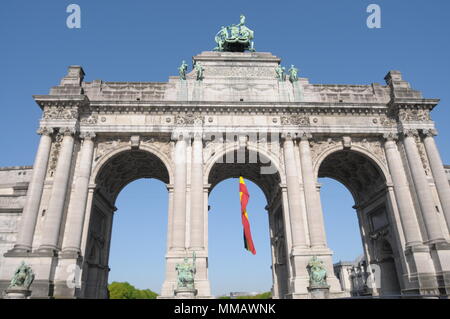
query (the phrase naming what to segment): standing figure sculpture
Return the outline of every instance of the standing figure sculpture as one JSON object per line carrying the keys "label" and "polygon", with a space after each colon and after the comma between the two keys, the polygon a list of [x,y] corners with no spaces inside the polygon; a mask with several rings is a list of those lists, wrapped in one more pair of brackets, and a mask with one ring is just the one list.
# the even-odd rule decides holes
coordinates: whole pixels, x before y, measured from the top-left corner
{"label": "standing figure sculpture", "polygon": [[278,65],[275,70],[278,81],[282,82],[286,80],[285,67],[283,67],[280,65]]}
{"label": "standing figure sculpture", "polygon": [[185,61],[186,60],[183,60],[181,66],[178,68],[179,72],[180,79],[185,80],[186,80],[186,73],[188,66]]}
{"label": "standing figure sculpture", "polygon": [[245,15],[241,14],[240,17],[240,24],[239,22],[238,26],[243,26],[245,23],[245,19],[246,19]]}
{"label": "standing figure sculpture", "polygon": [[293,65],[292,64],[289,70],[288,69],[289,74],[289,78],[290,82],[293,82],[291,83],[298,81],[298,69]]}
{"label": "standing figure sculpture", "polygon": [[194,68],[196,72],[196,77],[197,81],[202,81],[203,79],[203,73],[204,69],[202,65],[201,64],[197,62],[194,66]]}
{"label": "standing figure sculpture", "polygon": [[33,281],[35,276],[31,268],[32,267],[27,266],[23,261],[14,274],[14,275],[8,288],[18,288],[28,290],[31,285]]}
{"label": "standing figure sculpture", "polygon": [[184,288],[190,289],[194,289],[194,282],[196,270],[196,256],[194,251],[193,256],[193,261],[191,264],[188,260],[188,258],[184,258],[184,262],[182,263],[176,264],[175,268],[178,274],[177,277],[177,289]]}
{"label": "standing figure sculpture", "polygon": [[326,280],[327,276],[327,272],[325,267],[323,263],[324,262],[320,260],[315,256],[309,261],[308,266],[309,273],[310,279],[310,287],[313,288],[324,288],[328,287]]}

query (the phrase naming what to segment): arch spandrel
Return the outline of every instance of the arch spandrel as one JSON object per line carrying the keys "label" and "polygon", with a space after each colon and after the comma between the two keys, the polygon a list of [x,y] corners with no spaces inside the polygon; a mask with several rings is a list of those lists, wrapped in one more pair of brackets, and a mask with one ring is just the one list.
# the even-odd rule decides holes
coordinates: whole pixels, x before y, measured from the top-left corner
{"label": "arch spandrel", "polygon": [[353,147],[349,150],[345,149],[341,146],[336,146],[329,149],[319,156],[316,163],[315,170],[315,174],[316,178],[325,177],[333,178],[347,187],[352,194],[356,204],[360,203],[369,199],[380,190],[386,187],[389,175],[386,175],[385,169],[379,161],[368,151],[359,147]]}
{"label": "arch spandrel", "polygon": [[[231,145],[227,145],[220,148],[216,148],[213,153],[209,158],[205,160],[204,165],[204,183],[207,184],[209,183],[208,178],[212,168],[216,163],[228,153],[235,152],[239,150],[239,146],[234,143]],[[246,146],[246,151],[250,151],[254,153],[259,154],[264,157],[264,161],[263,166],[267,166],[271,165],[276,172],[280,175],[280,183],[285,183],[284,174],[279,174],[282,168],[282,164],[277,157],[275,153],[260,147],[256,147],[250,144]]]}
{"label": "arch spandrel", "polygon": [[102,190],[113,202],[124,187],[135,180],[142,178],[154,178],[159,180],[166,184],[170,184],[172,179],[171,167],[164,155],[149,149],[148,147],[142,147],[138,149],[132,149],[128,146],[115,149],[100,158],[93,171],[91,179],[91,183],[95,184],[97,189]]}
{"label": "arch spandrel", "polygon": [[[340,143],[335,142],[324,148],[316,150],[317,154],[313,158],[313,169],[316,180],[319,176],[319,170],[322,163],[328,156],[336,152],[341,151],[352,151],[366,157],[373,162],[375,166],[380,172],[383,176],[385,180],[386,184],[392,184],[390,173],[386,163],[385,158],[384,152],[381,154],[376,154],[372,151],[365,147],[357,145],[352,144],[351,148],[347,149]],[[314,153],[314,146],[312,150]]]}
{"label": "arch spandrel", "polygon": [[[205,177],[206,183],[210,185],[210,191],[220,182],[229,178],[236,178],[242,176],[258,185],[262,190],[265,195],[268,202],[270,202],[275,196],[281,182],[282,174],[280,174],[279,167],[267,152],[262,152],[251,147],[245,148],[245,161],[242,163],[226,163],[227,156],[234,152],[233,160],[237,159],[237,152],[243,150],[236,147],[230,147],[214,155],[206,164]],[[261,173],[264,167],[270,167],[269,174],[264,174]],[[249,161],[249,158],[258,159],[255,163]]]}

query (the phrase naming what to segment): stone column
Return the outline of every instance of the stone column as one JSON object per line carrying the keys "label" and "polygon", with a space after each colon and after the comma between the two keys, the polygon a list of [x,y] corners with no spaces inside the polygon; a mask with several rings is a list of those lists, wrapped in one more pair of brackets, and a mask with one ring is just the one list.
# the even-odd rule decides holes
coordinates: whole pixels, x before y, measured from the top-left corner
{"label": "stone column", "polygon": [[410,168],[411,174],[415,187],[428,236],[428,241],[440,241],[444,240],[442,231],[438,221],[435,205],[428,182],[419,153],[415,139],[418,134],[417,130],[408,130],[404,132],[404,139],[403,141],[407,158]]}
{"label": "stone column", "polygon": [[95,133],[92,132],[80,133],[80,136],[84,140],[81,149],[81,154],[79,160],[79,164],[75,173],[75,188],[70,200],[66,225],[66,232],[63,244],[63,253],[71,253],[80,254],[80,248],[87,201],[88,191],[92,165],[94,149],[94,143]]}
{"label": "stone column", "polygon": [[192,146],[191,182],[191,226],[190,245],[192,250],[200,250],[204,249],[204,206],[203,171],[203,147],[202,136],[199,134],[195,134]]}
{"label": "stone column", "polygon": [[287,187],[288,203],[291,225],[293,248],[306,248],[306,243],[304,223],[302,212],[302,207],[300,199],[300,188],[295,160],[294,147],[293,141],[291,135],[286,135],[284,141],[283,146],[285,166]]}
{"label": "stone column", "polygon": [[39,209],[48,163],[52,140],[53,128],[39,128],[38,133],[41,137],[33,168],[32,176],[29,185],[26,202],[23,210],[21,224],[14,250],[21,251],[31,251],[33,238],[37,219],[39,213]]}
{"label": "stone column", "polygon": [[447,224],[450,231],[450,187],[438,149],[436,145],[433,137],[437,134],[435,130],[428,130],[424,132],[425,136],[423,140],[433,176],[438,194]]}
{"label": "stone column", "polygon": [[299,146],[302,172],[307,212],[308,222],[311,244],[312,247],[322,248],[326,247],[326,243],[323,219],[319,197],[317,195],[317,185],[315,179],[313,170],[309,140],[312,136],[309,134],[303,134],[301,137]]}
{"label": "stone column", "polygon": [[177,138],[175,146],[175,156],[174,160],[175,164],[174,175],[173,211],[172,230],[172,239],[171,250],[185,250],[186,205],[186,177],[187,171],[186,164],[186,152],[187,148],[185,138],[181,133]]}
{"label": "stone column", "polygon": [[383,137],[386,139],[384,146],[388,165],[393,184],[393,187],[396,200],[407,247],[416,245],[422,243],[422,239],[419,226],[412,199],[409,187],[400,155],[395,140],[397,136],[392,134],[388,134]]}
{"label": "stone column", "polygon": [[70,172],[72,160],[74,144],[74,138],[75,130],[72,128],[63,128],[59,130],[64,136],[57,163],[55,175],[53,182],[51,195],[46,217],[41,244],[38,250],[45,251],[54,251],[58,249],[58,241],[61,223],[63,216],[63,212],[66,196],[68,183],[70,176]]}

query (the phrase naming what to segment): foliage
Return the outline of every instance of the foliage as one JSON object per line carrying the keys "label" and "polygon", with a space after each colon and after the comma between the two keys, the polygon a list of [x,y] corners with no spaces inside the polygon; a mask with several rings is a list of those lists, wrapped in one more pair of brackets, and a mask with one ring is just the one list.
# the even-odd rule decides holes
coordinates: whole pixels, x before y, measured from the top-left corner
{"label": "foliage", "polygon": [[272,299],[272,295],[270,291],[268,292],[261,293],[253,296],[240,296],[236,298],[238,299]]}
{"label": "foliage", "polygon": [[141,290],[136,288],[132,285],[127,282],[113,282],[108,286],[109,296],[110,299],[155,299],[158,295],[154,292],[148,289]]}

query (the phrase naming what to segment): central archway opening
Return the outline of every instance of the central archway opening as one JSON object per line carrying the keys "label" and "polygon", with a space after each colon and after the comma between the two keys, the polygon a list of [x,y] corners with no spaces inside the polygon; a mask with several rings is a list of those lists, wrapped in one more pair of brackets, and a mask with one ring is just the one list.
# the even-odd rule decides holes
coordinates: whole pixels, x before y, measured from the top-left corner
{"label": "central archway opening", "polygon": [[167,227],[167,192],[166,185],[157,179],[142,178],[132,182],[122,189],[116,201],[117,210],[114,214],[112,230],[109,263],[110,270],[108,278],[110,298],[125,298],[129,292],[124,283],[128,283],[136,288],[133,298],[140,298],[145,296],[139,291],[148,290],[159,294],[165,274],[165,262]]}
{"label": "central archway opening", "polygon": [[[213,294],[217,296],[224,295],[243,295],[270,292],[273,298],[283,297],[287,292],[287,270],[285,236],[280,186],[280,176],[277,170],[266,169],[273,165],[267,156],[255,151],[242,148],[238,150],[228,151],[220,157],[216,158],[208,174],[208,181],[210,185],[209,204],[209,275]],[[253,240],[257,251],[255,256],[245,250],[239,193],[239,176],[243,176],[250,195],[250,199],[247,207]]]}
{"label": "central archway opening", "polygon": [[[83,295],[87,298],[108,298],[108,286],[111,266],[117,267],[111,272],[113,281],[133,282],[138,289],[143,289],[160,287],[164,278],[163,273],[166,232],[167,226],[167,204],[168,194],[165,185],[169,184],[169,174],[166,166],[160,158],[152,152],[144,150],[132,150],[128,149],[116,153],[100,164],[95,180],[95,191],[93,192],[87,237],[85,243],[85,259],[83,272],[84,290]],[[157,269],[150,277],[149,269]],[[151,268],[146,268],[145,264],[151,264]],[[117,237],[112,240],[113,233]],[[158,258],[153,260],[152,255]],[[111,252],[115,254],[110,258]]]}
{"label": "central archway opening", "polygon": [[[337,251],[334,268],[335,274],[340,281],[343,290],[354,296],[400,296],[401,290],[399,272],[401,268],[400,257],[397,247],[399,247],[393,220],[393,214],[390,210],[390,202],[385,178],[379,164],[367,155],[353,150],[338,150],[328,154],[321,162],[317,172],[319,180],[322,184],[321,196],[325,225],[327,230],[329,247]],[[357,240],[357,229],[361,239]],[[343,256],[348,260],[342,260]],[[352,255],[352,259],[347,259]]]}

